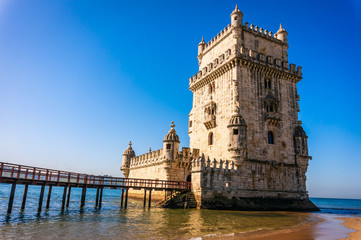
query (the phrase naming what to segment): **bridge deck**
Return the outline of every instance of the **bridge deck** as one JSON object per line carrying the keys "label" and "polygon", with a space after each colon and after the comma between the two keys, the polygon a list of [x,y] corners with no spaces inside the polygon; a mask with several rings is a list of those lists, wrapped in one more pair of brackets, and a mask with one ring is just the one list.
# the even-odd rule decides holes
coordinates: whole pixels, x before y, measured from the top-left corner
{"label": "bridge deck", "polygon": [[0,162],[0,183],[5,183],[12,184],[9,201],[7,214],[11,214],[16,185],[21,184],[25,185],[21,210],[24,210],[25,206],[28,187],[30,185],[41,185],[42,187],[40,193],[38,209],[38,213],[41,212],[45,186],[48,186],[48,191],[46,208],[49,208],[52,187],[57,186],[64,187],[64,191],[62,203],[62,211],[64,208],[66,202],[66,207],[68,207],[72,187],[82,187],[82,194],[80,208],[85,206],[86,188],[97,188],[95,208],[101,208],[103,188],[118,189],[122,189],[121,200],[121,206],[127,207],[128,191],[130,188],[137,189],[144,189],[144,207],[146,204],[146,192],[149,191],[149,201],[148,205],[150,208],[151,200],[151,194],[152,190],[169,192],[178,191],[189,191],[191,188],[191,183],[180,181],[173,181],[146,179],[138,179],[103,176],[98,176],[87,174],[77,173],[58,170],[35,167],[9,163]]}
{"label": "bridge deck", "polygon": [[114,189],[119,188],[138,188],[145,189],[143,188],[158,190],[186,190],[192,188],[189,182],[146,179],[138,179],[114,177],[102,176],[98,176],[86,174],[70,172],[58,170],[41,168],[29,166],[8,163],[0,162],[0,183],[13,183],[35,185],[69,186],[80,187],[87,186],[87,188],[92,188],[105,187]]}

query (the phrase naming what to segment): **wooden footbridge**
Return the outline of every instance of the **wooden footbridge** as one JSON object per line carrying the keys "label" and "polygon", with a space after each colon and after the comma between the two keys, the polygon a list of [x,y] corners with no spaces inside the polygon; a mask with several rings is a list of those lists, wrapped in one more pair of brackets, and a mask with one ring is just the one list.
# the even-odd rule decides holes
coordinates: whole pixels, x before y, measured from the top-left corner
{"label": "wooden footbridge", "polygon": [[46,209],[48,209],[50,204],[51,198],[52,187],[64,187],[62,201],[61,210],[69,207],[71,189],[74,187],[82,188],[80,204],[81,209],[85,206],[86,192],[87,188],[97,188],[96,195],[95,208],[101,208],[103,191],[104,188],[115,189],[120,189],[121,193],[120,206],[127,209],[128,193],[129,188],[138,189],[144,189],[144,208],[146,205],[146,199],[147,191],[149,191],[148,208],[151,204],[151,194],[152,190],[161,191],[165,190],[170,192],[177,191],[189,191],[192,185],[188,182],[170,181],[146,179],[137,179],[113,177],[99,176],[43,168],[0,162],[0,183],[12,184],[8,204],[7,214],[11,214],[15,193],[16,185],[21,184],[25,185],[24,190],[21,207],[21,212],[25,209],[27,194],[29,185],[41,185],[38,207],[38,214],[42,211],[43,200],[46,185],[48,188],[48,192],[46,202]]}

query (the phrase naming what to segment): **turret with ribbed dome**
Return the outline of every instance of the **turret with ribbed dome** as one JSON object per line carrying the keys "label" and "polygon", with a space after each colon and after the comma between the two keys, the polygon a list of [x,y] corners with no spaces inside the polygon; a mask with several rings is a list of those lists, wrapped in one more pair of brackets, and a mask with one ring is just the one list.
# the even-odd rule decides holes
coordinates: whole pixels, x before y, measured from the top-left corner
{"label": "turret with ribbed dome", "polygon": [[175,130],[174,128],[175,126],[173,121],[172,120],[171,128],[168,133],[164,138],[163,142],[169,142],[174,141],[179,143],[180,142],[179,139],[178,135],[177,135]]}
{"label": "turret with ribbed dome", "polygon": [[171,128],[164,138],[163,143],[163,152],[165,157],[170,160],[173,160],[179,150],[179,142],[180,144],[179,138],[174,128],[175,126],[173,120],[170,126]]}
{"label": "turret with ribbed dome", "polygon": [[247,151],[247,126],[245,121],[239,112],[240,111],[236,111],[231,117],[228,126],[227,126],[229,130],[229,146],[228,150],[231,154],[234,161],[236,165],[240,165],[245,159]]}
{"label": "turret with ribbed dome", "polygon": [[130,140],[129,145],[125,151],[124,152],[122,156],[122,163],[121,170],[122,170],[125,177],[127,178],[129,174],[130,160],[133,157],[135,157],[135,153],[133,149],[132,148],[132,144]]}

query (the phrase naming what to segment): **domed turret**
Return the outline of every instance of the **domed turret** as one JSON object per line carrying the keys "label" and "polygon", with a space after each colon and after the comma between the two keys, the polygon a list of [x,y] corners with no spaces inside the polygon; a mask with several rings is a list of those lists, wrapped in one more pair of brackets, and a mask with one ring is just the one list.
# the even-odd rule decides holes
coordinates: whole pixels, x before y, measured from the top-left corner
{"label": "domed turret", "polygon": [[302,126],[299,125],[295,127],[294,136],[295,137],[307,137],[307,135],[302,127]]}
{"label": "domed turret", "polygon": [[174,128],[175,126],[173,121],[172,120],[171,128],[168,133],[164,138],[163,143],[163,153],[165,157],[169,160],[173,160],[179,150],[179,142],[180,144],[179,138]]}
{"label": "domed turret", "polygon": [[135,153],[131,146],[132,144],[130,140],[129,145],[125,151],[124,151],[123,155],[134,156],[135,156]]}
{"label": "domed turret", "polygon": [[238,113],[237,112],[231,116],[228,127],[229,131],[229,146],[228,150],[231,154],[231,155],[234,160],[236,165],[241,165],[241,163],[245,160],[247,151],[247,126],[245,121],[242,116]]}
{"label": "domed turret", "polygon": [[243,13],[239,10],[237,4],[234,10],[231,14],[231,23],[232,27],[237,27],[242,26],[242,21]]}
{"label": "domed turret", "polygon": [[245,120],[243,118],[239,113],[234,113],[236,114],[233,114],[229,122],[229,123],[228,127],[245,126],[246,126]]}
{"label": "domed turret", "polygon": [[178,135],[177,135],[175,130],[174,128],[175,126],[173,121],[172,120],[171,128],[168,133],[165,137],[163,141],[163,142],[167,142],[174,141],[179,143],[180,142],[179,139]]}
{"label": "domed turret", "polygon": [[135,153],[131,146],[132,144],[130,140],[129,145],[125,151],[124,152],[122,156],[122,163],[121,170],[122,170],[125,177],[127,178],[129,174],[130,161],[132,157],[135,157]]}
{"label": "domed turret", "polygon": [[288,33],[287,32],[280,23],[280,27],[276,34],[276,38],[284,42],[285,43],[287,43],[287,37]]}
{"label": "domed turret", "polygon": [[202,54],[206,44],[204,40],[204,37],[202,37],[202,41],[198,44],[198,56]]}
{"label": "domed turret", "polygon": [[307,135],[300,124],[295,127],[294,134],[294,141],[295,153],[299,155],[306,156],[308,156],[308,148],[307,139],[308,139]]}

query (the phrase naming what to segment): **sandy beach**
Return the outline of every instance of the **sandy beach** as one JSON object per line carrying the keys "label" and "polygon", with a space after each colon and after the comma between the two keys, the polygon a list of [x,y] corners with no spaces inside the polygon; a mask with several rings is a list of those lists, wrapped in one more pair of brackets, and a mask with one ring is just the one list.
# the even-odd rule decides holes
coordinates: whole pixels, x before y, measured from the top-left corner
{"label": "sandy beach", "polygon": [[359,217],[350,217],[348,218],[337,218],[344,221],[342,224],[348,228],[354,230],[354,231],[348,234],[350,236],[344,239],[349,240],[360,240],[361,238],[361,218]]}

